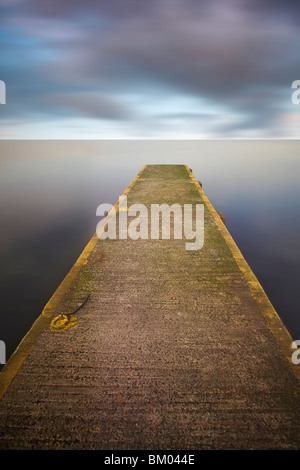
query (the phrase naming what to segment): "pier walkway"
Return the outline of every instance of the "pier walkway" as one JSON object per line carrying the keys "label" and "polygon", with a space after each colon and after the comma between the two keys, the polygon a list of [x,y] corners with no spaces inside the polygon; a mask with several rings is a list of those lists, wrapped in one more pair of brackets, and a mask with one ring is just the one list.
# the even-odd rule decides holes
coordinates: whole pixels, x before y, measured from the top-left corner
{"label": "pier walkway", "polygon": [[[151,204],[205,204],[205,235],[203,248],[198,251],[185,250],[186,240],[100,240],[94,236],[0,375],[0,449],[163,449],[300,449],[300,403],[299,370],[291,362],[292,340],[224,225],[189,169],[184,165],[146,165],[125,192],[129,205],[136,203],[145,204],[149,209]],[[78,323],[58,334],[49,327],[53,317],[76,308],[90,292],[90,299],[76,315]]]}

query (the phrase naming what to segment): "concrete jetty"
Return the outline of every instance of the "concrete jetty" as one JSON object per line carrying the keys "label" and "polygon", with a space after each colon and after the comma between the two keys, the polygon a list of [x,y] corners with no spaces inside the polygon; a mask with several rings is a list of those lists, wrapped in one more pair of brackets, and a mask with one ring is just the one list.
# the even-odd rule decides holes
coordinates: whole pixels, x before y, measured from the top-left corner
{"label": "concrete jetty", "polygon": [[[299,366],[292,364],[293,341],[230,235],[222,221],[188,167],[184,165],[146,165],[125,191],[129,204],[138,203],[148,207],[152,204],[204,204],[204,246],[199,250],[185,250],[185,239],[100,240],[95,235],[55,293],[0,375],[0,449],[107,449],[115,450],[228,449],[300,449],[300,407]],[[89,293],[90,297],[69,327],[56,332],[51,327],[54,318],[77,308]]]}

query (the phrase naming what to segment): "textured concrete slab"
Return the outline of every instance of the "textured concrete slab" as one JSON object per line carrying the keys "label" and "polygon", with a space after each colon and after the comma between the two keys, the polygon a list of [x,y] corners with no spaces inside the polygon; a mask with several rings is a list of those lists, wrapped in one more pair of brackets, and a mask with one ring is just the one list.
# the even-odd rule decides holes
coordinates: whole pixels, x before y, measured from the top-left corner
{"label": "textured concrete slab", "polygon": [[[150,165],[145,168],[127,192],[129,204],[142,203],[148,206],[152,203],[205,203],[205,243],[201,251],[185,251],[185,240],[93,240],[83,263],[78,264],[68,283],[63,284],[39,325],[39,334],[31,333],[27,350],[23,344],[1,376],[3,395],[0,405],[0,449],[299,449],[300,404],[299,383],[287,356],[290,338],[270,305],[265,309],[267,301],[237,250],[236,254],[220,228],[221,220],[216,220],[209,202],[185,165]],[[77,315],[78,325],[55,335],[48,326],[52,317],[75,309],[90,292],[92,297]]]}

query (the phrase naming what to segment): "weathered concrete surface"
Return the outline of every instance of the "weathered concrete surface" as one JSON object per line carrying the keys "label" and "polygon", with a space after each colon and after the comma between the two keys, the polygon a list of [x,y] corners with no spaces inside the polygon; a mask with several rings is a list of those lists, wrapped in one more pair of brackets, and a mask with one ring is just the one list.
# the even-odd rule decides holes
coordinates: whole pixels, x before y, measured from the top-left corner
{"label": "weathered concrete surface", "polygon": [[[300,414],[299,383],[270,329],[210,212],[205,209],[205,242],[202,251],[185,251],[185,240],[98,241],[89,259],[64,297],[55,314],[73,310],[90,291],[91,299],[77,315],[79,325],[60,334],[53,334],[47,325],[0,402],[0,448],[7,449],[263,449],[299,448],[299,432]],[[147,166],[128,194],[128,203],[201,203],[201,197],[185,166]]]}

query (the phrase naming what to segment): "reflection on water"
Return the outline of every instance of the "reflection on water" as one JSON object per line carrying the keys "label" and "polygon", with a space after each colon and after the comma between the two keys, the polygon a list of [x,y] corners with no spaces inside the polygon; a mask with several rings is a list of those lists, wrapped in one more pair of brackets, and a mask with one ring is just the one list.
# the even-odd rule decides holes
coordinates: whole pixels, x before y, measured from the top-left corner
{"label": "reflection on water", "polygon": [[227,226],[287,327],[295,339],[300,339],[300,323],[298,319],[299,291],[297,284],[300,272],[300,222],[299,218],[300,194],[299,177],[300,171],[300,142],[266,141],[61,141],[10,142],[1,141],[0,146],[0,213],[1,217],[0,250],[1,267],[0,282],[1,313],[0,320],[0,339],[5,341],[7,346],[7,357],[11,354],[39,314],[94,232],[97,220],[95,213],[97,205],[106,202],[114,203],[143,165],[147,163],[186,163],[191,167],[196,178],[203,182],[203,188],[216,209],[224,212]]}

